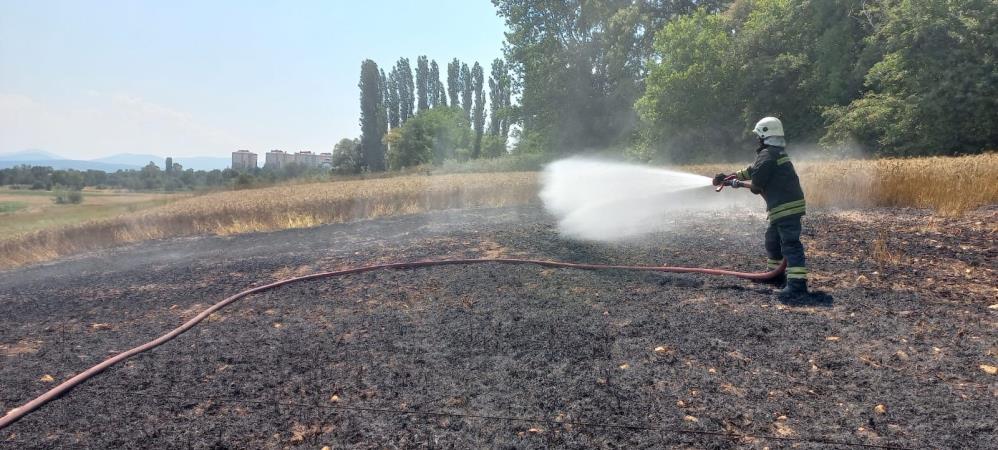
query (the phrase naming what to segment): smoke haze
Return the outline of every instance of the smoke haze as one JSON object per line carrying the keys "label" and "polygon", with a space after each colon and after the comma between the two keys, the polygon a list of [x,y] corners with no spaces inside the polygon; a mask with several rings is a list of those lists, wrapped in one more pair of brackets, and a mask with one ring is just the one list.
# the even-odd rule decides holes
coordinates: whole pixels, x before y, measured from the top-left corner
{"label": "smoke haze", "polygon": [[574,157],[548,164],[542,175],[542,189],[540,196],[546,209],[558,219],[560,233],[573,238],[608,242],[625,240],[668,228],[671,217],[684,211],[711,209],[745,203],[752,196],[744,188],[734,192],[714,193],[710,177],[631,164]]}

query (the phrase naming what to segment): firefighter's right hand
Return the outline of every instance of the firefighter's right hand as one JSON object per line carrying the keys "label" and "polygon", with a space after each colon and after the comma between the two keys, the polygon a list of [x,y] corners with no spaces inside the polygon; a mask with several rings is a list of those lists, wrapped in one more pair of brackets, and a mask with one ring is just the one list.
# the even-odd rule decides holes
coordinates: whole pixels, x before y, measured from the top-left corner
{"label": "firefighter's right hand", "polygon": [[723,184],[724,180],[724,179],[728,177],[728,175],[723,173],[720,173],[716,174],[711,183],[715,186],[719,186]]}

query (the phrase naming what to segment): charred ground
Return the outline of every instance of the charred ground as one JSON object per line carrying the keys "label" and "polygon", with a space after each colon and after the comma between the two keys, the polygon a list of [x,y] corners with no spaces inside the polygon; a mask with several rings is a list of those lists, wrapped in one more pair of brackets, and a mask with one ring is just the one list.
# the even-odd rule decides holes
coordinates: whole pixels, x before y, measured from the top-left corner
{"label": "charred ground", "polygon": [[[898,209],[843,213],[817,212],[806,218],[805,236],[816,287],[832,295],[831,306],[789,307],[779,304],[762,286],[731,279],[698,276],[577,271],[494,265],[418,269],[298,283],[239,301],[182,337],[109,370],[0,433],[0,446],[12,448],[89,447],[498,447],[821,447],[823,443],[678,433],[675,429],[927,448],[994,448],[998,442],[993,414],[998,408],[998,378],[980,367],[998,365],[996,289],[995,209],[984,209],[960,219],[932,218],[926,212]],[[221,298],[253,285],[301,274],[380,262],[429,258],[518,256],[599,263],[691,265],[760,269],[762,217],[735,222],[715,213],[677,218],[675,230],[638,243],[607,246],[562,240],[539,207],[441,212],[299,230],[228,237],[166,240],[0,274],[0,410],[10,409],[106,357],[162,334]]]}

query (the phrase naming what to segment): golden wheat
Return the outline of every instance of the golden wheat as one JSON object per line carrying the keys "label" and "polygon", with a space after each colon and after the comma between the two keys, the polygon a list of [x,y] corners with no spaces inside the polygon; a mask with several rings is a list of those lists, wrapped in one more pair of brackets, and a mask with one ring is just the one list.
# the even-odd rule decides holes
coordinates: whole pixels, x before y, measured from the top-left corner
{"label": "golden wheat", "polygon": [[31,233],[0,241],[0,268],[8,268],[83,252],[151,239],[210,234],[224,235],[249,232],[308,227],[320,224],[452,208],[495,207],[528,203],[534,199],[538,190],[536,173],[501,173],[497,174],[460,174],[433,176],[416,176],[289,185],[258,189],[214,193],[177,201],[167,205],[112,219]]}
{"label": "golden wheat", "polygon": [[[794,161],[809,205],[819,207],[861,208],[868,207],[906,207],[929,208],[943,215],[955,215],[983,206],[998,203],[998,182],[993,178],[998,171],[998,153],[958,157],[930,157],[926,158],[828,161]],[[708,176],[718,172],[731,172],[737,165],[712,164],[683,167],[688,171]]]}

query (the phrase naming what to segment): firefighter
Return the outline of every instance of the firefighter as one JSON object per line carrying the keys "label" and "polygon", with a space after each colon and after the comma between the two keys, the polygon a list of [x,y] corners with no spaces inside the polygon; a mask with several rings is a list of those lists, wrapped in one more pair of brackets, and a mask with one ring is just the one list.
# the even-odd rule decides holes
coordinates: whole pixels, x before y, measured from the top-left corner
{"label": "firefighter", "polygon": [[735,173],[733,177],[723,173],[717,174],[713,181],[714,186],[726,185],[735,188],[748,187],[753,193],[762,195],[766,203],[769,225],[765,234],[765,245],[768,256],[767,264],[771,269],[779,266],[785,257],[788,263],[785,275],[776,281],[778,285],[786,284],[778,293],[781,298],[792,298],[806,295],[808,272],[805,262],[804,248],[800,240],[802,217],[805,213],[805,200],[798,176],[785,150],[784,130],[781,121],[774,117],[765,117],[756,124],[753,130],[760,142],[755,163]]}

